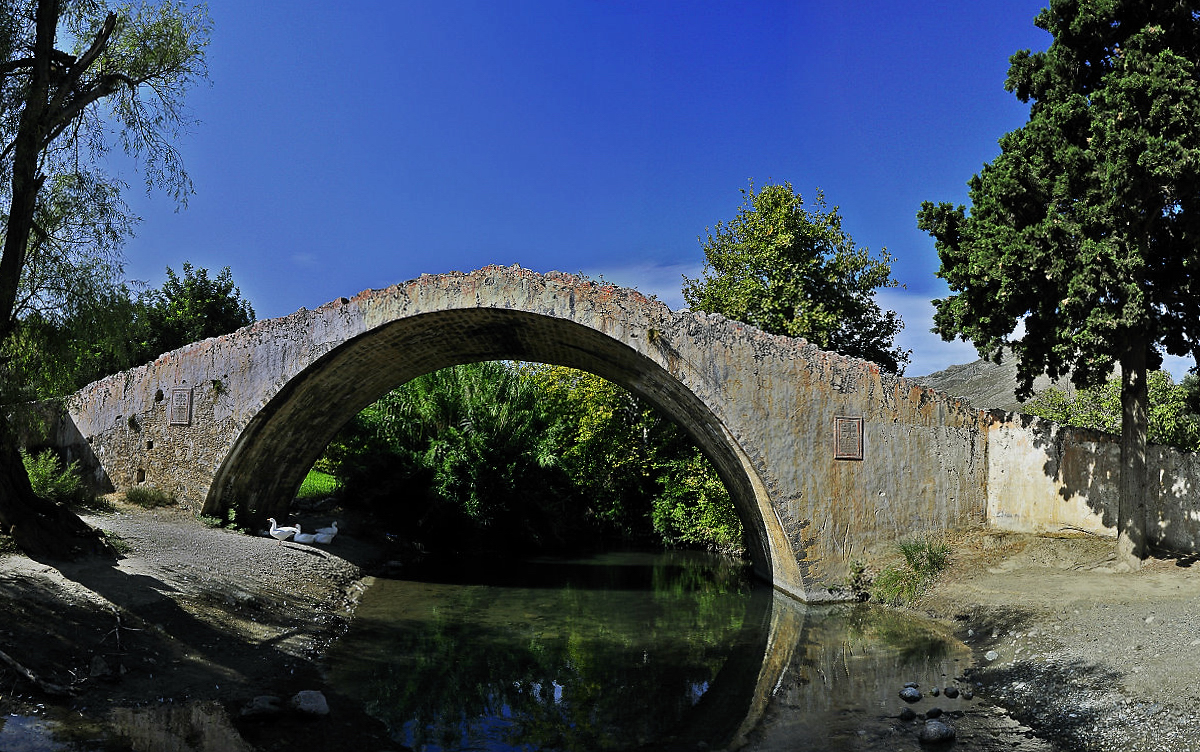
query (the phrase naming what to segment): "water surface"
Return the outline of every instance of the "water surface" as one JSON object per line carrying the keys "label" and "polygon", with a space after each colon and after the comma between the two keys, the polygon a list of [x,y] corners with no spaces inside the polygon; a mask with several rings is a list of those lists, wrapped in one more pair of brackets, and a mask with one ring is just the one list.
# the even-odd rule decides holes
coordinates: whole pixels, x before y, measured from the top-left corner
{"label": "water surface", "polygon": [[[745,568],[720,557],[691,553],[613,553],[570,560],[543,559],[512,564],[465,562],[457,570],[414,573],[407,579],[377,580],[365,595],[350,631],[328,655],[328,680],[337,690],[353,696],[388,727],[394,741],[419,750],[605,750],[726,748],[839,750],[862,749],[918,749],[917,722],[900,722],[899,689],[909,680],[926,687],[952,685],[970,660],[968,649],[933,626],[891,611],[862,607],[810,608],[753,581]],[[977,702],[941,700],[937,703],[969,737],[979,711]],[[974,749],[1000,749],[980,737],[971,744]],[[914,708],[921,713],[934,705],[931,700]]]}

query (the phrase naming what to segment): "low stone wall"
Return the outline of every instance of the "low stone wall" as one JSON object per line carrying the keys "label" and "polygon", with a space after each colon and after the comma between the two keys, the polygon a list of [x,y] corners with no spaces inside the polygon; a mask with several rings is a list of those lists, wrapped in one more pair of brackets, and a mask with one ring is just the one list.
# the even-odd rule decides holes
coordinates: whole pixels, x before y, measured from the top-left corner
{"label": "low stone wall", "polygon": [[[987,429],[988,463],[987,503],[989,524],[1003,530],[1034,533],[1079,531],[1116,536],[1119,486],[1120,448],[1118,436],[1082,429],[1065,427],[1043,419],[1015,413],[991,413]],[[1147,516],[1147,532],[1151,545],[1176,554],[1193,554],[1200,551],[1200,454],[1152,444],[1148,459],[1150,480]]]}

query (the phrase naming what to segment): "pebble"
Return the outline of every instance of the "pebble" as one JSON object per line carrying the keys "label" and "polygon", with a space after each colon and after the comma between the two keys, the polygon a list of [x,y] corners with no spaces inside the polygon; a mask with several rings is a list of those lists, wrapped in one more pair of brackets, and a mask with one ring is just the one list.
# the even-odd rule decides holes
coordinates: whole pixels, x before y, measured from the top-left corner
{"label": "pebble", "polygon": [[295,695],[291,701],[291,705],[298,711],[305,714],[322,716],[327,715],[330,711],[325,697],[319,690],[302,690]]}
{"label": "pebble", "polygon": [[991,662],[996,660],[1000,657],[996,650],[989,650],[984,656],[985,660]]}
{"label": "pebble", "polygon": [[254,698],[241,709],[240,714],[243,717],[253,717],[279,715],[283,710],[281,697],[269,695],[261,695]]}
{"label": "pebble", "polygon": [[918,733],[918,740],[923,744],[937,744],[949,742],[954,740],[956,736],[956,732],[953,726],[939,720],[927,720],[925,724]]}

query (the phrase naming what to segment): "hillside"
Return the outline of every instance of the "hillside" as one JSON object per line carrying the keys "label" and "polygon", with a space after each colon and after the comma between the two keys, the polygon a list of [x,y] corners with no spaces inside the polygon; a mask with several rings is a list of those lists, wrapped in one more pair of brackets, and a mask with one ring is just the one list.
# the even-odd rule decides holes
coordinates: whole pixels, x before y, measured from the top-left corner
{"label": "hillside", "polygon": [[[1015,357],[1007,356],[1000,365],[981,359],[968,364],[954,365],[929,375],[910,377],[917,382],[955,397],[963,398],[979,409],[1001,409],[1009,411],[1020,411],[1022,404],[1014,395],[1017,380]],[[1051,386],[1067,389],[1070,381],[1066,376],[1054,381],[1041,375],[1034,382],[1035,394]]]}

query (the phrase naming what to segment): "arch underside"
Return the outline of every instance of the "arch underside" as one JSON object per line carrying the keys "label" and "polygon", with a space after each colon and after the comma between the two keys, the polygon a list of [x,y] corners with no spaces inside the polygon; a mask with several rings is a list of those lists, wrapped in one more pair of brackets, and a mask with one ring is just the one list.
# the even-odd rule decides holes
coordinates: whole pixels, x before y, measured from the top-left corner
{"label": "arch underside", "polygon": [[205,513],[218,516],[231,507],[255,520],[284,515],[292,497],[310,467],[340,428],[361,410],[397,386],[423,374],[456,364],[492,360],[520,360],[560,365],[591,372],[625,388],[649,402],[681,426],[715,466],[733,499],[747,533],[747,544],[757,573],[766,579],[790,591],[801,583],[795,560],[774,515],[762,483],[736,440],[697,395],[652,359],[607,334],[570,320],[506,309],[466,308],[420,314],[385,323],[336,347],[290,381],[250,420],[216,475],[204,507]]}

